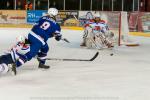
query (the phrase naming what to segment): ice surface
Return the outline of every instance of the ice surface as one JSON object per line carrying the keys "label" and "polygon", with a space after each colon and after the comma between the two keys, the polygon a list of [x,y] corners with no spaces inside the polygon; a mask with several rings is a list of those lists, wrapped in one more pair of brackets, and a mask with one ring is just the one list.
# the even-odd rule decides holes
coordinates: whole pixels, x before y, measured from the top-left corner
{"label": "ice surface", "polygon": [[[50,61],[46,62],[52,67],[48,70],[42,70],[37,68],[38,62],[34,59],[18,69],[18,73],[16,77],[9,74],[5,75],[0,75],[0,100],[150,100],[150,94],[149,96],[150,90],[150,38],[142,37],[135,37],[131,37],[140,42],[140,46],[136,47],[127,47],[123,46],[121,47],[117,47],[113,50],[99,50],[100,54],[95,61],[91,62],[82,62]],[[71,43],[69,44],[62,41],[58,42],[53,39],[49,40],[48,42],[50,49],[48,57],[53,58],[79,58],[88,59],[92,57],[97,50],[82,48],[79,46],[82,40],[82,31],[62,30],[63,36],[68,39]],[[1,54],[15,43],[16,37],[22,34],[25,35],[28,33],[29,29],[15,28],[16,29],[0,28],[0,54]],[[111,53],[114,53],[114,55],[110,56]]]}

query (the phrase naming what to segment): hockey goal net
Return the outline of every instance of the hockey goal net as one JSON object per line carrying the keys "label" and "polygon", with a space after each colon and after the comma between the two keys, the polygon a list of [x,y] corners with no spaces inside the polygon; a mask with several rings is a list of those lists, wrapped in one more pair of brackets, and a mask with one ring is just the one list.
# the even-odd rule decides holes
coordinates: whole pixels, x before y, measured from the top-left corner
{"label": "hockey goal net", "polygon": [[115,35],[115,40],[118,45],[119,46],[124,44],[125,45],[130,46],[135,45],[137,44],[133,43],[134,42],[130,39],[129,34],[128,21],[127,16],[127,12],[99,12],[101,17],[101,19],[105,20],[108,25],[110,29],[110,31],[112,31]]}
{"label": "hockey goal net", "polygon": [[121,46],[119,45],[133,46],[137,46],[140,44],[136,43],[135,44],[135,40],[134,42],[129,35],[128,20],[127,12],[122,12],[116,11],[112,12],[106,11],[107,12],[103,11],[88,12],[82,11],[80,13],[79,11],[79,16],[83,15],[83,13],[85,14],[86,12],[86,19],[90,19],[94,18],[94,14],[95,16],[98,12],[100,15],[101,19],[106,21],[106,22],[109,27],[110,31],[114,33],[115,43],[116,45]]}

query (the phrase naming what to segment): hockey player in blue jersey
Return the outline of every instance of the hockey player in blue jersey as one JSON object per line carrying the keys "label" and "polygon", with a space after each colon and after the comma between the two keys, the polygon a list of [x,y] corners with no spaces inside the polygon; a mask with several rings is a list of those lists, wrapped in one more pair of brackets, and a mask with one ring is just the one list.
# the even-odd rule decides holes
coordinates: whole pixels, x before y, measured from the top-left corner
{"label": "hockey player in blue jersey", "polygon": [[[17,67],[21,66],[22,65],[28,61],[30,61],[33,57],[37,56],[39,63],[39,68],[49,68],[49,66],[45,65],[45,64],[47,53],[49,50],[49,48],[47,42],[48,39],[54,37],[57,41],[61,40],[62,35],[60,33],[61,29],[59,25],[56,22],[56,15],[58,14],[58,10],[55,8],[50,8],[48,11],[47,15],[40,18],[39,21],[37,21],[29,33],[27,38],[26,39],[22,39],[24,44],[30,44],[24,47],[25,46],[21,46],[19,50],[12,48],[10,52],[11,53],[9,53],[5,55],[0,56],[0,72],[4,72],[4,73],[8,71],[9,69],[8,64],[12,64],[11,63],[16,66]],[[14,66],[12,68],[13,72],[15,70]],[[25,51],[24,53],[20,52],[18,51]],[[24,42],[29,41],[26,43]],[[17,45],[18,47],[18,44]],[[20,44],[19,45],[20,47]]]}

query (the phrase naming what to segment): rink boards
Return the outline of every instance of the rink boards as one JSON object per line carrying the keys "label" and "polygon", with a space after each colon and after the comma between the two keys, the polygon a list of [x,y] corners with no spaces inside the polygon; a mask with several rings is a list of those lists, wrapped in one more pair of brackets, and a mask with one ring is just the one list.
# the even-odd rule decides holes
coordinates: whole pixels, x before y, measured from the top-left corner
{"label": "rink boards", "polygon": [[[0,28],[30,28],[33,26],[30,24],[0,24]],[[131,32],[128,34],[135,36],[139,36],[150,37],[150,32]],[[70,26],[62,26],[62,29],[66,29],[77,30],[83,30],[83,28],[82,27]]]}

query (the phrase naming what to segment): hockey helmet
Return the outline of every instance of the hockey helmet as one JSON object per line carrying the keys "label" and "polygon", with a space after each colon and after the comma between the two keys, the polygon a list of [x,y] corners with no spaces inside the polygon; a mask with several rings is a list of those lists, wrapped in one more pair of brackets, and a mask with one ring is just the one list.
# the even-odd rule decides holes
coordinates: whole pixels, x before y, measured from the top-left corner
{"label": "hockey helmet", "polygon": [[101,14],[97,13],[94,15],[94,19],[96,23],[99,23],[100,19],[101,21],[100,15]]}
{"label": "hockey helmet", "polygon": [[54,17],[58,14],[58,10],[55,8],[49,8],[47,14],[48,12],[48,15],[52,16],[50,17]]}
{"label": "hockey helmet", "polygon": [[17,39],[17,42],[24,43],[25,43],[25,39],[26,37],[21,35],[15,39]]}
{"label": "hockey helmet", "polygon": [[99,13],[97,13],[93,16],[96,18],[101,18]]}

